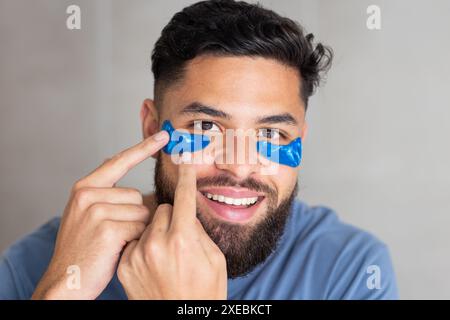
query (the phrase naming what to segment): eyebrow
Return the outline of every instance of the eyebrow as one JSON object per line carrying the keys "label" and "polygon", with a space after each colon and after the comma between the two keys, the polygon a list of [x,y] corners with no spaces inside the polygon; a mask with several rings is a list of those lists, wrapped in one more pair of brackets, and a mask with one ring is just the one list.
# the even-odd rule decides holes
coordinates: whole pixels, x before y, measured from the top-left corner
{"label": "eyebrow", "polygon": [[264,117],[260,117],[257,121],[258,124],[268,124],[285,123],[291,125],[298,125],[297,121],[291,114],[287,113],[282,113],[284,114],[273,115]]}
{"label": "eyebrow", "polygon": [[[180,113],[183,114],[195,115],[198,114],[205,114],[214,117],[222,118],[227,119],[231,119],[231,116],[225,112],[217,109],[211,106],[205,105],[201,103],[197,102],[193,102],[183,108]],[[291,125],[298,125],[297,121],[291,114],[287,113],[281,113],[283,114],[272,115],[258,118],[257,124],[268,124],[285,123]]]}
{"label": "eyebrow", "polygon": [[213,117],[217,117],[221,118],[230,119],[231,117],[230,115],[226,113],[211,106],[209,106],[202,104],[198,102],[193,102],[182,109],[180,113],[183,114],[189,114],[193,115],[198,114],[205,114]]}

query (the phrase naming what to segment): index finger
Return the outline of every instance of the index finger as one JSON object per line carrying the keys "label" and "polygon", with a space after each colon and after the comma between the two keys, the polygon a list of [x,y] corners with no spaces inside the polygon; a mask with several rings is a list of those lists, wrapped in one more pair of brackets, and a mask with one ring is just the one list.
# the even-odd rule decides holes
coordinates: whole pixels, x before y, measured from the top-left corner
{"label": "index finger", "polygon": [[196,177],[196,173],[192,164],[182,162],[178,166],[178,183],[175,191],[171,227],[176,229],[188,226],[194,226],[196,221],[196,198],[197,194]]}
{"label": "index finger", "polygon": [[84,177],[83,182],[86,186],[101,187],[111,187],[127,173],[131,169],[158,151],[167,144],[169,140],[169,136],[167,132],[163,130],[135,145],[119,153],[104,163],[85,178]]}

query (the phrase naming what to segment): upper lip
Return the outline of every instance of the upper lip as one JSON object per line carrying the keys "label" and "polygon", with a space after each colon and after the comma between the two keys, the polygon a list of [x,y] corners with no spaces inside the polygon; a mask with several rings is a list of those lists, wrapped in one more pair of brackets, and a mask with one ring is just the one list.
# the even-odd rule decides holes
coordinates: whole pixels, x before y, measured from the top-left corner
{"label": "upper lip", "polygon": [[202,193],[207,193],[221,195],[228,197],[235,198],[246,198],[259,197],[264,196],[264,194],[244,188],[228,187],[210,187],[206,188],[203,188],[199,190]]}

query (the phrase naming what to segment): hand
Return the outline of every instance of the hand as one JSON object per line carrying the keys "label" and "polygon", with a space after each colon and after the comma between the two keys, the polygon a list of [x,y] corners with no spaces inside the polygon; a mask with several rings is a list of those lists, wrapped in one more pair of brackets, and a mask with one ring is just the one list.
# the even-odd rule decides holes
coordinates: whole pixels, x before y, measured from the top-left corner
{"label": "hand", "polygon": [[174,199],[174,206],[167,204],[161,204],[156,210],[151,224],[147,227],[139,241],[131,241],[125,249],[118,267],[118,277],[124,288],[129,299],[227,299],[227,278],[226,261],[222,252],[208,236],[196,215],[196,179],[195,172],[191,166],[186,164],[179,164],[178,182]]}
{"label": "hand", "polygon": [[[122,251],[128,242],[139,239],[149,221],[149,209],[143,205],[143,199],[141,193],[134,189],[114,187],[115,183],[121,178],[132,168],[162,148],[170,140],[167,132],[163,131],[158,134],[114,156],[86,177],[80,180],[74,185],[62,219],[56,242],[54,254],[47,270],[38,285],[32,297],[34,299],[94,299],[103,291],[114,275]],[[75,289],[68,287],[68,269],[75,265],[80,272],[80,289]]]}

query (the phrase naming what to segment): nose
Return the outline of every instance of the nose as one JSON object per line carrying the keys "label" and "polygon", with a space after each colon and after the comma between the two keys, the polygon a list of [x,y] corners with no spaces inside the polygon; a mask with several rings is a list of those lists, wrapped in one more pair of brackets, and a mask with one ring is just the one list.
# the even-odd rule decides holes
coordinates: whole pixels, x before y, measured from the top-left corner
{"label": "nose", "polygon": [[231,136],[227,134],[222,142],[222,148],[218,148],[215,157],[215,165],[218,170],[222,170],[232,175],[238,180],[242,180],[254,174],[259,172],[260,166],[258,159],[256,147],[256,138],[250,135],[234,134]]}

